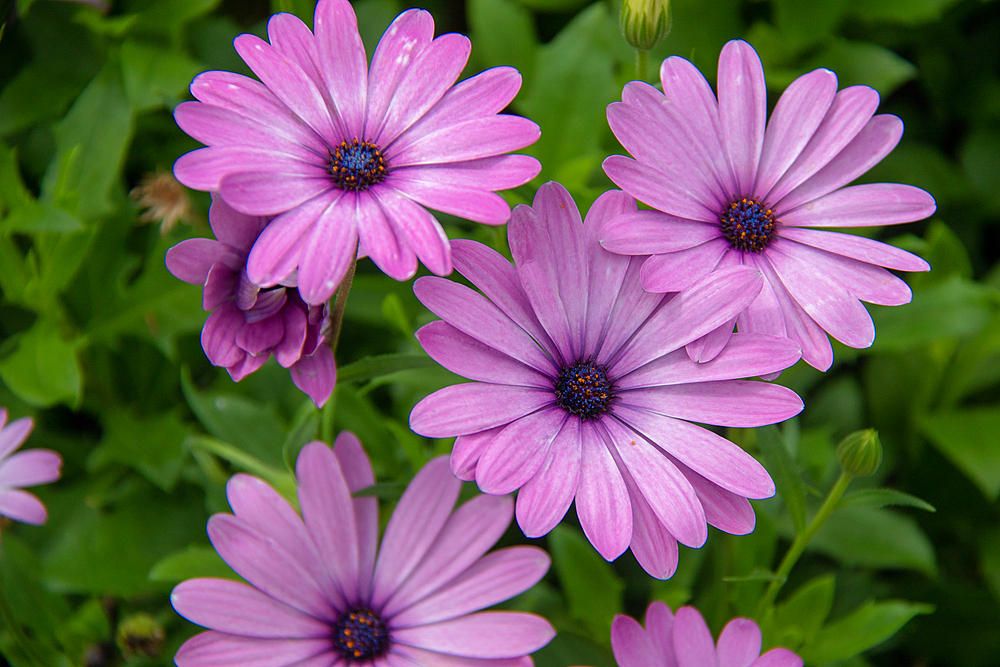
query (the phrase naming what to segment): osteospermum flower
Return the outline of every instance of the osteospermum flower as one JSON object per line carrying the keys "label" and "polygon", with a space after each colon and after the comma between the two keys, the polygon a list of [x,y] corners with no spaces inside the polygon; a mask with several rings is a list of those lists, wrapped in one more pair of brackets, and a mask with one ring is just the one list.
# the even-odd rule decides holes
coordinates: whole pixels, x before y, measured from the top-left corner
{"label": "osteospermum flower", "polygon": [[[758,297],[735,320],[741,332],[788,336],[801,344],[805,361],[823,371],[833,363],[828,333],[848,346],[861,348],[871,345],[875,335],[873,322],[860,300],[894,306],[911,301],[908,285],[882,267],[907,271],[928,271],[927,262],[898,248],[859,236],[822,231],[816,228],[899,224],[924,218],[935,212],[934,198],[919,188],[898,184],[869,184],[843,187],[871,168],[893,149],[902,135],[902,121],[893,115],[873,115],[880,99],[876,91],[863,85],[837,91],[836,74],[821,68],[796,79],[781,96],[766,126],[766,90],[761,62],[750,44],[736,39],[725,46],[719,59],[718,100],[700,72],[684,58],[670,57],[661,64],[662,92],[640,81],[625,85],[622,102],[609,105],[607,115],[614,134],[635,159],[614,155],[604,161],[604,170],[616,184],[656,210],[633,213],[611,221],[600,235],[603,247],[620,254],[651,255],[641,270],[643,287],[663,293],[682,289],[714,269],[740,264],[758,268],[767,279]],[[732,329],[732,325],[690,350],[693,358],[708,359],[721,348]]]}
{"label": "osteospermum flower", "polygon": [[455,268],[487,296],[443,278],[423,277],[413,287],[422,303],[443,319],[420,328],[416,336],[429,355],[451,371],[478,382],[448,386],[423,399],[410,414],[411,429],[428,437],[457,437],[450,460],[458,478],[475,481],[486,493],[503,494],[519,489],[515,516],[527,537],[543,536],[561,520],[573,500],[585,534],[606,560],[614,559],[630,546],[639,562],[653,576],[668,578],[676,568],[677,542],[696,547],[706,542],[707,522],[735,535],[752,532],[756,518],[747,499],[773,496],[773,480],[756,460],[733,443],[685,420],[746,428],[781,421],[801,411],[802,403],[795,393],[781,386],[733,379],[780,371],[799,359],[799,346],[786,338],[739,334],[713,362],[698,365],[681,348],[732,318],[755,297],[763,280],[757,270],[738,266],[705,277],[684,293],[667,295],[644,292],[637,279],[642,260],[605,252],[596,241],[599,228],[610,218],[636,209],[635,200],[618,190],[602,194],[582,222],[574,201],[561,185],[549,182],[539,189],[532,207],[516,206],[507,229],[515,267],[489,248],[471,241],[454,241]]}
{"label": "osteospermum flower", "polygon": [[209,213],[210,224],[218,240],[200,238],[184,240],[166,252],[166,265],[175,276],[189,283],[203,285],[203,309],[213,311],[202,328],[201,342],[207,356],[214,365],[226,368],[235,382],[261,367],[272,354],[280,365],[289,369],[294,383],[319,406],[323,405],[332,393],[336,380],[336,366],[332,351],[326,344],[325,329],[330,324],[326,306],[310,306],[303,301],[293,283],[262,289],[248,280],[246,270],[248,252],[270,219],[243,215],[232,209],[219,197],[214,197]]}
{"label": "osteospermum flower", "polygon": [[540,131],[532,120],[498,113],[514,98],[522,81],[516,69],[492,68],[453,87],[470,54],[470,40],[455,33],[433,39],[434,21],[427,11],[410,10],[397,17],[381,40],[368,67],[354,12],[348,0],[320,0],[315,11],[315,35],[294,15],[281,13],[268,23],[269,43],[246,33],[235,40],[236,50],[261,81],[226,72],[207,72],[197,77],[190,88],[199,102],[181,103],[174,112],[178,125],[208,147],[181,156],[173,168],[179,181],[198,190],[218,191],[234,208],[246,214],[277,216],[253,248],[248,263],[249,280],[264,287],[276,285],[297,268],[299,289],[307,303],[318,304],[330,299],[357,253],[366,254],[387,274],[400,281],[415,274],[417,258],[430,270],[441,275],[451,272],[450,244],[438,221],[423,206],[487,224],[504,224],[511,209],[495,191],[522,185],[541,171],[537,159],[503,154],[536,142]]}
{"label": "osteospermum flower", "polygon": [[377,498],[352,494],[375,483],[371,466],[356,436],[341,432],[333,449],[320,442],[308,443],[299,454],[296,470],[301,518],[281,496],[257,477],[234,475],[226,489],[234,514],[216,514],[209,520],[208,535],[222,558],[249,583],[218,579],[192,579],[177,586],[170,597],[176,611],[190,620],[211,629],[187,641],[175,655],[178,667],[237,665],[244,667],[347,665],[455,667],[531,667],[529,653],[547,644],[555,634],[551,624],[535,614],[507,611],[479,611],[527,590],[545,574],[550,562],[546,552],[531,546],[510,547],[486,554],[512,521],[512,503],[510,497],[476,496],[452,512],[462,484],[451,474],[445,456],[432,460],[414,477],[389,520],[379,548]]}
{"label": "osteospermum flower", "polygon": [[675,616],[664,602],[655,601],[646,609],[645,630],[634,618],[617,614],[612,624],[611,639],[614,656],[619,667],[802,667],[804,661],[793,652],[785,648],[774,648],[761,655],[762,635],[758,624],[747,618],[734,618],[724,627],[716,644],[704,619],[698,610],[691,606],[680,607]]}
{"label": "osteospermum flower", "polygon": [[59,480],[62,460],[58,453],[45,449],[35,449],[14,453],[24,442],[33,428],[33,420],[29,417],[24,417],[7,424],[8,414],[6,408],[0,408],[0,515],[21,522],[41,526],[47,519],[47,512],[43,503],[36,496],[22,489]]}

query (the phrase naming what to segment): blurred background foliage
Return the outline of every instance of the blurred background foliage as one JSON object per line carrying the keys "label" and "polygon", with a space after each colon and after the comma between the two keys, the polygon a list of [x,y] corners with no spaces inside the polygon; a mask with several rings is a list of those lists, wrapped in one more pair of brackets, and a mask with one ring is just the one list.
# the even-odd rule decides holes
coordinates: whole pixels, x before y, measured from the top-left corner
{"label": "blurred background foliage", "polygon": [[[347,428],[358,434],[374,462],[385,515],[415,470],[451,443],[421,439],[407,429],[408,412],[419,398],[456,379],[425,357],[411,334],[433,317],[416,302],[409,284],[392,282],[364,261],[354,284],[338,353],[340,383],[328,407],[318,412],[273,362],[239,384],[208,363],[200,347],[200,289],[173,278],[163,266],[164,251],[184,238],[207,235],[207,195],[184,190],[168,177],[175,158],[199,145],[176,127],[171,115],[195,74],[211,68],[250,73],[231,47],[239,32],[263,34],[271,11],[293,11],[311,24],[313,0],[114,0],[102,6],[53,0],[3,2],[7,22],[0,53],[0,405],[38,422],[28,445],[57,449],[65,459],[63,481],[37,490],[51,512],[46,527],[4,526],[0,570],[12,608],[51,665],[168,665],[181,642],[198,630],[171,611],[167,595],[174,583],[194,575],[234,576],[209,547],[204,526],[209,513],[228,510],[223,485],[232,471],[249,470],[287,491],[293,483],[288,468],[303,442]],[[789,542],[839,474],[834,444],[851,430],[870,426],[879,429],[886,457],[875,477],[858,481],[794,570],[765,629],[767,643],[797,648],[810,665],[1000,665],[1000,107],[1000,3],[974,0],[673,0],[671,34],[652,52],[651,64],[673,53],[689,58],[714,82],[717,57],[727,39],[745,38],[758,50],[765,66],[771,104],[793,78],[818,66],[833,69],[843,85],[870,84],[883,96],[880,111],[900,115],[907,127],[900,146],[862,180],[907,182],[928,189],[939,202],[935,217],[903,228],[860,230],[918,253],[933,265],[931,274],[909,275],[914,303],[899,308],[870,307],[878,332],[873,348],[859,351],[835,345],[836,365],[824,375],[800,363],[779,379],[804,397],[805,412],[782,427],[727,434],[764,460],[779,486],[779,497],[756,503],[758,526],[752,536],[735,538],[713,530],[705,549],[682,549],[678,573],[665,583],[648,578],[629,553],[608,565],[587,545],[572,516],[543,541],[555,561],[548,578],[507,606],[545,613],[561,634],[535,658],[540,667],[613,664],[607,635],[615,612],[640,616],[651,599],[697,604],[716,633],[733,614],[748,615]],[[599,166],[605,156],[623,152],[606,125],[605,108],[634,76],[634,53],[621,38],[613,0],[425,0],[439,30],[470,34],[474,49],[464,77],[496,65],[515,65],[525,79],[511,110],[538,121],[543,137],[529,149],[545,166],[538,180],[508,195],[512,203],[530,201],[535,187],[551,178],[566,184],[584,210],[611,184]],[[354,3],[369,54],[394,15],[415,2],[359,0]],[[441,216],[450,236],[478,239],[506,253],[504,231]],[[4,629],[0,649],[16,667],[30,664]],[[514,525],[502,542],[525,542]]]}

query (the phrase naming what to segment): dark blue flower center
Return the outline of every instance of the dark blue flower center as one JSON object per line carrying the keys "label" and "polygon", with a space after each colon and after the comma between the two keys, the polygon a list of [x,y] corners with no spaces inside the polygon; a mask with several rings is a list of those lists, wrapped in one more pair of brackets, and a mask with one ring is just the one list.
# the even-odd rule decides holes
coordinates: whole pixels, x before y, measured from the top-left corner
{"label": "dark blue flower center", "polygon": [[575,365],[562,368],[556,381],[555,388],[557,405],[585,420],[596,419],[610,410],[610,403],[615,396],[613,383],[608,378],[605,366],[586,360],[580,360]]}
{"label": "dark blue flower center", "polygon": [[348,663],[370,661],[385,655],[389,646],[389,632],[379,615],[365,608],[358,608],[342,614],[335,623],[333,641],[341,655]]}
{"label": "dark blue flower center", "polygon": [[331,151],[329,163],[330,172],[335,184],[343,190],[362,191],[373,185],[383,181],[388,172],[384,157],[377,146],[369,142],[354,139],[350,142],[343,141]]}
{"label": "dark blue flower center", "polygon": [[764,250],[772,238],[775,227],[775,222],[772,210],[765,204],[749,198],[739,198],[730,203],[723,211],[720,216],[720,221],[723,232],[733,248],[743,251],[758,253]]}

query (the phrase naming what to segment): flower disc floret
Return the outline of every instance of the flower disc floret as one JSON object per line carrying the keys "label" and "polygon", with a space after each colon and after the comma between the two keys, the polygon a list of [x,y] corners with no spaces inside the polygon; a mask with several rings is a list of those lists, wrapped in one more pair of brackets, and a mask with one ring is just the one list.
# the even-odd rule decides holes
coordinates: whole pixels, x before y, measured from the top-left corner
{"label": "flower disc floret", "polygon": [[353,139],[350,143],[343,141],[333,149],[330,160],[330,172],[335,183],[343,190],[362,191],[384,180],[388,173],[384,158],[380,150],[375,144],[368,142],[361,142],[357,139]]}
{"label": "flower disc floret", "polygon": [[390,639],[389,631],[378,614],[368,609],[362,608],[350,610],[341,615],[333,626],[333,635],[335,644],[342,658],[348,662],[367,662],[384,655],[389,647]]}
{"label": "flower disc floret", "polygon": [[742,197],[734,200],[723,210],[720,216],[720,225],[726,238],[734,249],[756,253],[762,252],[767,246],[775,230],[775,222],[772,209],[752,199]]}
{"label": "flower disc floret", "polygon": [[555,384],[556,404],[583,419],[594,419],[609,411],[614,394],[613,383],[608,379],[607,370],[603,365],[597,364],[590,360],[576,362],[573,366],[564,367],[560,372]]}

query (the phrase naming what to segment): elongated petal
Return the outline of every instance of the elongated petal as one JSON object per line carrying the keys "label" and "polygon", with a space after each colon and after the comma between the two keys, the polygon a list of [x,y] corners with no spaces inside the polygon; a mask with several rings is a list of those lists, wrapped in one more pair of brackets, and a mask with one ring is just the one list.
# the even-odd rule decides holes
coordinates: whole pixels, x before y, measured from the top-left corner
{"label": "elongated petal", "polygon": [[359,588],[363,596],[368,594],[367,582],[370,582],[375,562],[379,532],[378,509],[378,499],[371,496],[354,496],[357,491],[372,486],[375,482],[372,466],[357,436],[348,431],[342,431],[336,438],[333,450],[352,496],[358,537],[359,563]]}
{"label": "elongated petal", "polygon": [[802,667],[803,663],[803,659],[788,649],[779,647],[770,650],[762,655],[758,659],[751,663],[751,667]]}
{"label": "elongated petal", "polygon": [[29,449],[31,450],[17,452],[4,459],[0,459],[0,487],[28,487],[52,482],[59,479],[62,462],[62,457],[56,452],[46,449]]}
{"label": "elongated petal", "polygon": [[928,271],[931,267],[926,261],[918,256],[891,245],[853,234],[844,234],[812,229],[785,227],[780,232],[780,237],[785,238],[839,255],[852,258],[864,262],[902,271]]}
{"label": "elongated petal", "polygon": [[317,407],[321,408],[331,396],[336,384],[336,365],[332,350],[327,345],[321,344],[313,354],[302,357],[289,368],[293,382],[298,388],[309,396]]}
{"label": "elongated petal", "polygon": [[757,258],[755,263],[765,275],[781,308],[788,337],[799,343],[802,349],[802,359],[817,369],[824,371],[830,368],[833,358],[832,348],[826,333],[822,327],[808,315],[788,292],[769,260],[764,254]]}
{"label": "elongated petal", "polygon": [[759,626],[753,621],[747,618],[734,618],[726,624],[719,636],[717,648],[718,667],[749,667],[751,663],[759,657],[762,645],[762,636]]}
{"label": "elongated petal", "polygon": [[372,195],[377,198],[382,209],[386,213],[386,217],[423,264],[430,270],[439,275],[448,275],[452,270],[449,241],[440,224],[427,210],[391,187],[378,187],[372,190]]}
{"label": "elongated petal", "polygon": [[184,240],[168,250],[165,257],[166,266],[174,276],[188,283],[199,285],[204,285],[211,267],[221,257],[227,254],[225,246],[213,239],[196,238]]}
{"label": "elongated petal", "polygon": [[47,519],[47,512],[43,503],[31,493],[18,489],[5,489],[0,492],[0,516],[4,516],[19,522],[35,525],[43,525]]}
{"label": "elongated petal", "polygon": [[278,173],[267,171],[244,171],[232,173],[223,177],[219,184],[219,190],[224,198],[237,210],[248,215],[273,215],[282,213],[331,190],[331,182],[328,176],[316,170],[311,173],[292,172]]}
{"label": "elongated petal", "polygon": [[389,221],[393,211],[385,209],[376,197],[360,196],[357,202],[357,222],[359,238],[359,257],[364,251],[384,273],[397,280],[407,280],[413,276],[417,269],[417,258],[400,229]]}
{"label": "elongated petal", "polygon": [[611,640],[614,657],[619,667],[661,667],[661,660],[648,636],[636,620],[628,616],[617,614],[613,620],[611,632]]}
{"label": "elongated petal", "polygon": [[210,629],[248,637],[269,638],[315,638],[328,637],[330,632],[329,624],[281,602],[244,583],[225,579],[197,578],[182,582],[171,592],[171,603],[176,611],[189,620]]}
{"label": "elongated petal", "polygon": [[803,403],[796,393],[786,387],[751,381],[730,380],[724,381],[649,387],[620,393],[621,404],[647,409],[657,413],[700,423],[747,428],[780,422],[797,414],[803,409]]}
{"label": "elongated petal", "polygon": [[346,131],[344,136],[360,137],[363,130],[366,105],[368,71],[366,55],[358,30],[356,17],[349,0],[320,0],[315,11],[315,35],[318,48],[320,69],[328,92]]}
{"label": "elongated petal", "polygon": [[692,360],[701,364],[712,360],[724,349],[732,334],[738,318],[734,318],[700,338],[686,345],[685,349]]}
{"label": "elongated petal", "polygon": [[718,225],[676,217],[659,211],[643,210],[618,216],[608,221],[601,230],[600,243],[606,249],[616,253],[636,255],[670,253],[694,247],[721,236]]}
{"label": "elongated petal", "polygon": [[534,143],[540,134],[537,124],[527,118],[504,114],[499,114],[465,121],[457,124],[447,125],[436,131],[421,135],[412,132],[416,126],[402,136],[387,149],[387,157],[391,164],[401,166],[457,162],[499,155]]}
{"label": "elongated petal", "polygon": [[463,481],[475,481],[475,472],[478,461],[486,447],[507,424],[457,437],[453,446],[450,463],[453,471],[457,478]]}
{"label": "elongated petal", "polygon": [[536,158],[524,155],[501,155],[467,161],[406,167],[395,169],[392,173],[393,179],[439,184],[451,186],[485,189],[493,191],[510,189],[527,183],[540,172],[541,166]]}
{"label": "elongated petal", "polygon": [[923,219],[933,214],[936,209],[936,203],[929,193],[919,188],[901,184],[863,184],[842,189],[802,205],[782,214],[781,221],[787,225],[807,227],[848,227],[898,224]]}
{"label": "elongated petal", "polygon": [[393,653],[406,660],[402,664],[396,665],[390,663],[389,667],[411,667],[415,664],[424,667],[534,667],[534,663],[531,657],[527,655],[521,657],[500,659],[472,658],[425,650],[410,646],[397,645],[392,648]]}
{"label": "elongated petal", "polygon": [[[469,187],[454,185],[439,181],[405,179],[405,174],[394,173],[389,183],[392,187],[421,205],[453,215],[485,224],[498,225],[506,222],[510,214],[510,206],[502,197],[493,192],[489,192],[480,187]],[[430,169],[430,165],[412,169]]]}
{"label": "elongated petal", "polygon": [[[584,246],[588,256],[588,268],[589,280],[583,348],[591,354],[600,348],[602,341],[607,340],[605,333],[610,324],[609,318],[622,294],[623,282],[632,261],[629,257],[608,253],[599,245],[599,237],[602,229],[608,221],[620,215],[637,211],[636,200],[623,191],[610,190],[601,195],[590,208],[584,220]],[[615,322],[616,325],[629,326],[628,322]]]}
{"label": "elongated petal", "polygon": [[686,606],[678,610],[675,619],[673,634],[676,653],[679,667],[720,667],[711,633],[703,617],[695,608]]}
{"label": "elongated petal", "polygon": [[262,232],[249,254],[246,267],[248,279],[253,283],[265,288],[274,286],[296,269],[305,248],[305,240],[309,235],[312,227],[328,208],[336,202],[340,194],[331,192],[304,203],[275,218]]}
{"label": "elongated petal", "polygon": [[649,575],[659,579],[669,579],[676,570],[678,562],[678,551],[677,540],[662,523],[641,492],[626,466],[621,463],[622,475],[627,487],[632,508],[633,521],[632,538],[629,545],[637,561]]}
{"label": "elongated petal", "polygon": [[613,155],[603,161],[602,166],[608,177],[620,188],[653,208],[678,217],[707,222],[712,222],[718,220],[719,210],[694,198],[689,191],[683,190],[683,182],[675,185],[668,175],[650,165],[646,165],[628,157]]}
{"label": "elongated petal", "polygon": [[178,667],[217,667],[236,664],[246,667],[288,667],[301,661],[325,653],[331,653],[329,659],[333,661],[333,644],[329,638],[290,639],[276,639],[245,637],[221,632],[210,631],[198,634],[185,642],[177,652],[174,659]]}
{"label": "elongated petal", "polygon": [[542,388],[553,388],[554,379],[463,333],[444,321],[437,321],[426,325],[416,332],[416,338],[427,353],[437,362],[452,372],[472,380],[510,385],[532,386]]}
{"label": "elongated petal", "polygon": [[565,410],[554,406],[525,416],[512,422],[492,440],[478,461],[476,471],[476,481],[483,492],[493,494],[506,494],[518,489],[533,476],[542,464],[567,415]]}
{"label": "elongated petal", "polygon": [[4,427],[7,417],[7,413],[5,408],[0,408],[0,458],[7,456],[10,452],[14,451],[20,447],[27,438],[33,428],[34,424],[32,417],[23,417],[12,422]]}
{"label": "elongated petal", "polygon": [[743,40],[732,40],[724,46],[719,58],[718,71],[718,99],[722,139],[730,157],[739,193],[749,192],[752,186],[762,148],[766,122],[766,87],[761,62],[753,48]]}
{"label": "elongated petal", "polygon": [[299,258],[297,279],[299,292],[305,302],[311,305],[322,305],[332,297],[346,274],[351,262],[357,255],[356,213],[359,197],[353,193],[347,192],[322,212],[312,227]]}
{"label": "elongated petal", "polygon": [[518,524],[526,537],[535,538],[547,534],[560,522],[567,512],[576,494],[579,482],[582,450],[581,437],[581,420],[571,418],[565,420],[562,428],[550,446],[545,459],[535,474],[520,489],[517,496],[516,513]]}
{"label": "elongated petal", "polygon": [[505,611],[489,611],[472,614],[442,622],[392,631],[394,640],[399,643],[438,652],[475,658],[509,658],[518,657],[532,652],[547,644],[555,636],[555,630],[547,620],[533,614]]}
{"label": "elongated petal", "polygon": [[282,167],[294,173],[310,173],[322,164],[325,147],[317,136],[306,146],[273,131],[270,127],[247,119],[235,111],[223,107],[197,102],[184,102],[176,107],[174,114],[177,125],[193,138],[210,146],[242,146],[262,149],[272,153],[272,160],[267,164],[276,169]]}
{"label": "elongated petal", "polygon": [[687,289],[716,268],[719,262],[730,248],[729,242],[721,236],[684,250],[653,255],[644,262],[641,275],[641,281],[644,289],[657,292],[675,292]]}
{"label": "elongated petal", "polygon": [[324,87],[322,77],[320,73],[318,48],[314,36],[306,24],[298,17],[290,13],[282,12],[273,15],[268,21],[267,28],[268,39],[271,45],[287,57],[291,58],[322,91]]}
{"label": "elongated petal", "polygon": [[607,561],[614,560],[628,548],[632,533],[632,512],[627,489],[608,447],[595,427],[590,422],[581,424],[581,439],[582,451],[580,467],[580,477],[576,495],[576,510],[582,528],[589,541]]}
{"label": "elongated petal", "polygon": [[647,632],[657,649],[658,654],[664,657],[664,667],[677,667],[676,652],[674,646],[674,636],[673,629],[676,618],[670,608],[663,601],[654,601],[647,608],[644,621]]}
{"label": "elongated petal", "polygon": [[240,311],[230,304],[224,304],[209,316],[202,330],[201,339],[202,346],[209,360],[216,366],[227,367],[235,365],[243,359],[245,352],[236,345],[235,340],[237,334],[241,327],[245,324],[245,320]]}
{"label": "elongated petal", "polygon": [[666,455],[691,484],[704,510],[707,523],[733,535],[743,535],[751,533],[755,526],[755,515],[749,500],[720,487],[692,470],[672,457]]}

